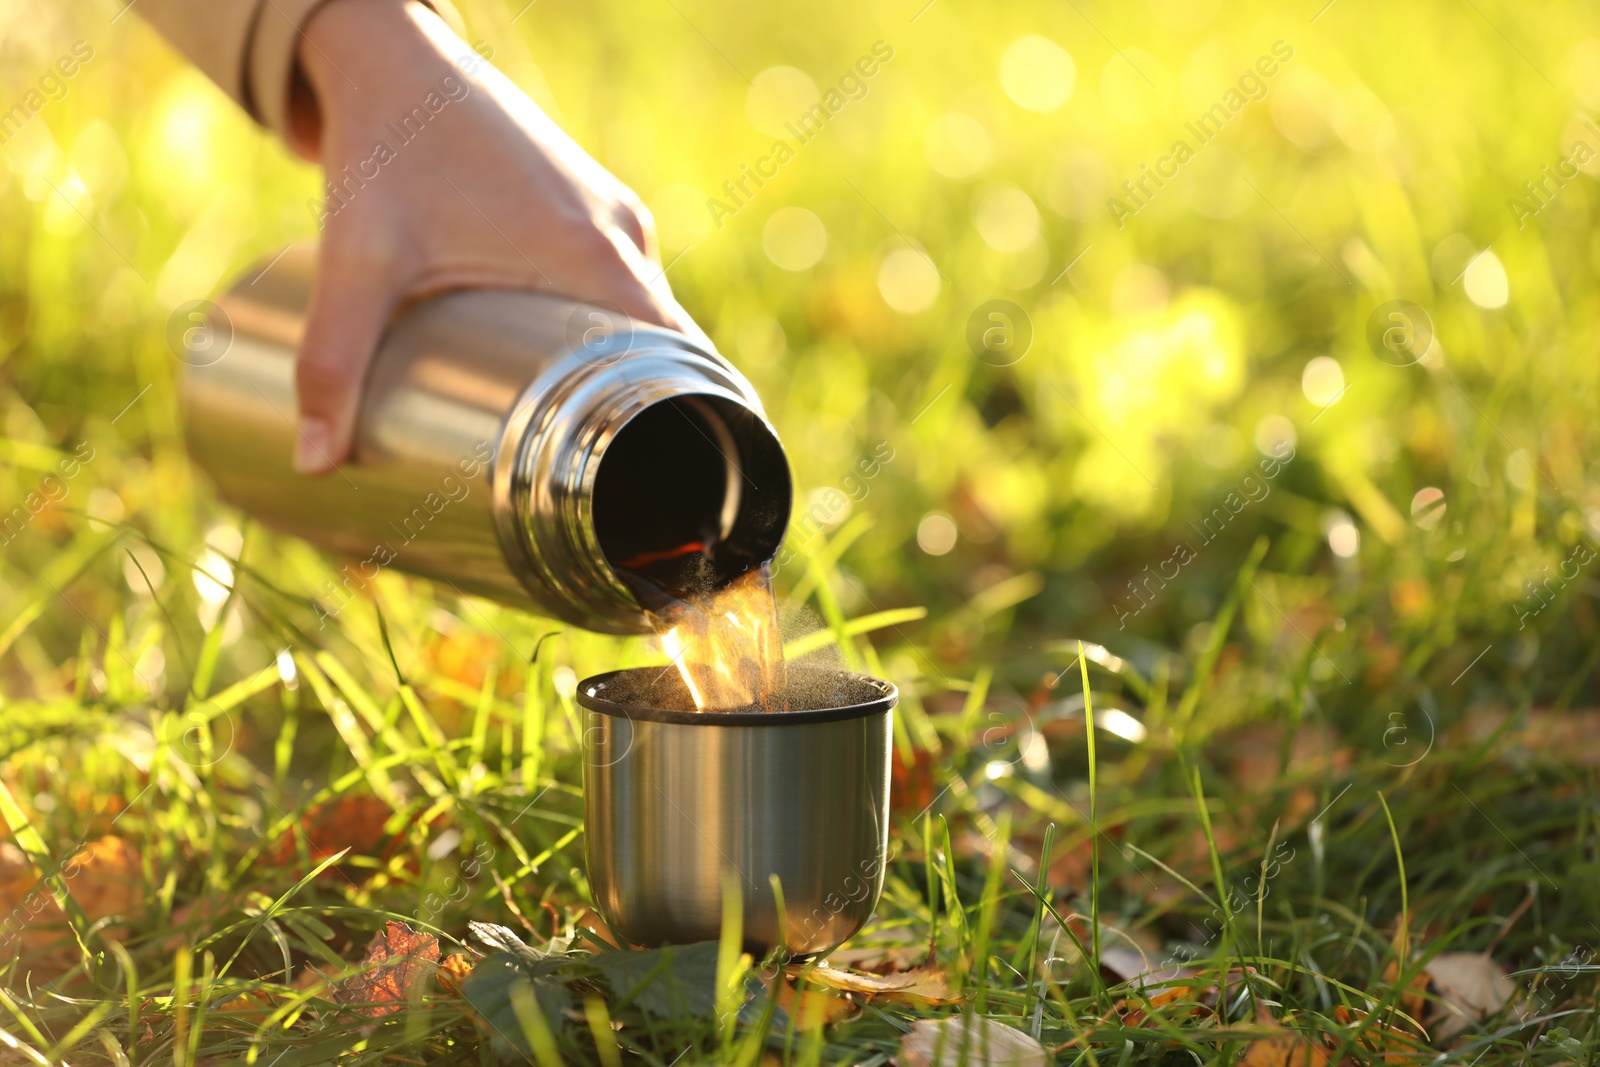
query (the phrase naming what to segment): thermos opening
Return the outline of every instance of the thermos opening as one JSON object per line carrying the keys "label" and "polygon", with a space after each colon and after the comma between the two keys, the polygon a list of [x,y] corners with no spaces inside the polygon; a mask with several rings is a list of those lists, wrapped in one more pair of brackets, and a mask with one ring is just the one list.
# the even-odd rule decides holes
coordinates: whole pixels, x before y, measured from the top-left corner
{"label": "thermos opening", "polygon": [[773,558],[781,544],[791,507],[792,484],[784,451],[769,426],[749,409],[714,395],[686,395],[660,401],[635,414],[617,433],[601,455],[592,495],[594,532],[607,562],[637,594],[637,575],[666,591],[691,593],[708,583],[717,588]]}

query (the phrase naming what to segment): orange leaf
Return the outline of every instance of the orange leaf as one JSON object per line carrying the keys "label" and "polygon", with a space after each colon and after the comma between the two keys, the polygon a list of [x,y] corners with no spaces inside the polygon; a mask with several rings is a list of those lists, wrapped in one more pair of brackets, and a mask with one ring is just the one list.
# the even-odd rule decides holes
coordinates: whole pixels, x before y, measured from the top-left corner
{"label": "orange leaf", "polygon": [[622,940],[610,928],[605,919],[591,909],[585,909],[575,920],[575,924],[587,930],[600,940],[614,948],[623,948]]}
{"label": "orange leaf", "polygon": [[439,971],[439,979],[442,986],[452,995],[461,996],[461,987],[466,978],[470,976],[475,966],[474,958],[462,953],[455,953],[443,959]]}
{"label": "orange leaf", "polygon": [[1268,1032],[1268,1036],[1251,1041],[1239,1063],[1243,1067],[1326,1067],[1330,1062],[1329,1053],[1296,1032],[1287,1030],[1272,1017],[1263,1006],[1257,1005],[1257,1025]]}
{"label": "orange leaf", "polygon": [[[1400,1065],[1407,1064],[1419,1064],[1425,1059],[1431,1059],[1436,1055],[1432,1050],[1421,1046],[1417,1037],[1403,1030],[1380,1023],[1369,1024],[1360,1039],[1360,1043],[1367,1051],[1381,1056],[1387,1063]],[[1340,1005],[1334,1008],[1334,1019],[1343,1024],[1362,1023],[1367,1019],[1367,1013]]]}
{"label": "orange leaf", "polygon": [[336,1002],[350,1007],[359,1014],[374,1018],[395,1012],[420,992],[421,985],[435,969],[439,959],[438,942],[432,935],[416,932],[404,923],[390,921],[369,945],[360,972],[342,981],[334,997]]}
{"label": "orange leaf", "polygon": [[1243,1067],[1325,1067],[1329,1062],[1329,1054],[1300,1035],[1285,1031],[1285,1036],[1252,1041],[1240,1062]]}
{"label": "orange leaf", "polygon": [[[388,805],[376,797],[363,794],[346,794],[329,803],[313,808],[299,826],[292,827],[275,842],[268,855],[279,865],[293,865],[303,842],[307,850],[311,864],[316,864],[348,848],[354,855],[384,858],[389,854],[397,836],[384,833],[384,827],[392,812]],[[341,877],[331,868],[324,876]]]}
{"label": "orange leaf", "polygon": [[[1211,1010],[1195,998],[1195,987],[1188,985],[1177,985],[1155,991],[1148,995],[1145,1004],[1134,998],[1123,998],[1116,1001],[1114,1006],[1124,1026],[1131,1028],[1151,1026],[1151,1016],[1168,1017],[1160,1009],[1172,1005],[1178,1005],[1180,1010],[1174,1013],[1179,1018],[1190,1016]],[[1215,996],[1216,986],[1208,986],[1200,995],[1207,993]]]}
{"label": "orange leaf", "polygon": [[799,990],[785,978],[777,978],[772,984],[772,994],[779,1007],[794,1019],[797,1030],[808,1031],[832,1024],[852,1015],[858,1010],[856,1004],[847,997],[822,989]]}
{"label": "orange leaf", "polygon": [[[66,917],[56,900],[52,888],[21,850],[7,843],[0,845],[0,921],[0,953],[9,952],[13,937],[19,937],[24,952],[42,962],[61,962],[76,958],[77,950],[69,932]],[[68,892],[91,922],[115,915],[128,917],[143,909],[146,882],[137,849],[118,836],[106,836],[89,843],[62,865],[60,875]],[[116,939],[121,932],[113,926],[103,931]]]}

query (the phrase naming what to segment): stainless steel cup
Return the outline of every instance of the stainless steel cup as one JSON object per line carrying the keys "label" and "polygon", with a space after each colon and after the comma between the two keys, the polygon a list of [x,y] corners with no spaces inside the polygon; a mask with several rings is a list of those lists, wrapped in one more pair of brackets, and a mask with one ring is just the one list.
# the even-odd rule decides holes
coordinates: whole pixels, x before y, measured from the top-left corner
{"label": "stainless steel cup", "polygon": [[[826,953],[858,931],[871,915],[882,889],[888,841],[892,717],[899,693],[889,682],[847,672],[790,669],[789,712],[697,712],[674,667],[611,671],[580,683],[577,701],[585,709],[584,780],[589,881],[594,900],[617,934],[638,945],[715,940],[720,934],[725,881],[736,883],[741,894],[745,949],[759,958],[780,944],[796,959]],[[785,922],[781,925],[771,877],[781,884]]]}
{"label": "stainless steel cup", "polygon": [[187,364],[180,389],[190,451],[228,501],[268,524],[351,558],[331,595],[353,595],[386,566],[450,583],[459,591],[486,596],[597,631],[633,634],[651,629],[639,602],[617,573],[619,563],[697,541],[712,546],[712,579],[727,581],[774,556],[787,526],[792,490],[786,457],[752,387],[729,363],[679,333],[635,324],[620,313],[530,291],[472,290],[444,293],[401,310],[391,322],[365,380],[353,458],[330,476],[307,479],[290,469],[296,437],[294,367],[313,279],[315,249],[297,246],[244,278],[213,305],[176,318],[169,339]]}

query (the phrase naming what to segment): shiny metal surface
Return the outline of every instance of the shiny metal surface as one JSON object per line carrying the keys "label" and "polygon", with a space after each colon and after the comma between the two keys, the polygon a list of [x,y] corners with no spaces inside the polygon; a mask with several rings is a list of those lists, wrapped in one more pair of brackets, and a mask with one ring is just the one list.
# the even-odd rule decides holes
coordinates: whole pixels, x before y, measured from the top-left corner
{"label": "shiny metal surface", "polygon": [[[585,348],[586,323],[627,320],[550,295],[507,291],[459,291],[424,300],[396,314],[368,374],[353,457],[327,478],[305,478],[290,470],[295,433],[294,365],[315,267],[314,248],[296,246],[264,270],[253,270],[217,303],[211,314],[216,331],[231,331],[232,343],[220,355],[192,349],[180,391],[191,453],[229,502],[272,526],[353,558],[343,574],[362,583],[389,566],[599,631],[647,632],[646,617],[605,558],[595,535],[592,507],[595,480],[608,446],[630,419],[666,399],[699,404],[713,424],[721,411],[744,418],[782,454],[750,384],[726,362],[672,331],[632,325],[624,343]],[[787,521],[788,467],[766,479],[769,495],[760,524],[740,527],[756,555],[776,547]],[[731,535],[742,477],[737,453],[728,457],[727,500],[717,501],[723,537]],[[782,515],[772,515],[781,492]],[[716,434],[725,453],[728,435]]]}
{"label": "shiny metal surface", "polygon": [[[741,891],[745,948],[759,958],[781,942],[795,958],[826,953],[855,933],[869,918],[881,893],[887,852],[892,715],[899,694],[890,683],[835,671],[840,678],[871,685],[875,698],[849,706],[782,713],[664,712],[606,701],[606,683],[633,672],[614,672],[581,682],[578,699],[586,717],[584,781],[589,878],[594,900],[618,934],[637,945],[715,940],[720,934],[725,875],[731,872]],[[781,934],[771,875],[782,883],[786,922]]]}

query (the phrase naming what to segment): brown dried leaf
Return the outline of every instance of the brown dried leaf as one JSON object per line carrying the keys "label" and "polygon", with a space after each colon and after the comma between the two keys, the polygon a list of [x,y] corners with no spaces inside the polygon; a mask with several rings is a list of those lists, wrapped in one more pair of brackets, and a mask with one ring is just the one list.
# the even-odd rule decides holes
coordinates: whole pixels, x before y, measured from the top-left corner
{"label": "brown dried leaf", "polygon": [[1474,1023],[1503,1009],[1517,990],[1516,984],[1490,956],[1480,953],[1448,952],[1439,954],[1424,966],[1425,973],[1430,976],[1440,1002],[1430,1023],[1438,1040],[1445,1040],[1467,1029]]}
{"label": "brown dried leaf", "polygon": [[1050,1061],[1049,1055],[1039,1042],[1021,1030],[986,1018],[960,1015],[917,1021],[902,1039],[900,1061],[902,1067],[1045,1067]]}
{"label": "brown dried leaf", "polygon": [[404,923],[390,921],[369,945],[360,972],[344,980],[336,991],[334,1000],[360,1014],[374,1018],[395,1012],[421,991],[421,985],[436,968],[440,955],[437,940],[431,935],[414,931]]}
{"label": "brown dried leaf", "polygon": [[863,994],[870,1000],[914,1004],[950,1004],[965,999],[962,995],[952,993],[944,967],[934,964],[894,974],[885,975],[867,974],[825,966],[813,968],[807,976],[812,982],[847,992]]}

